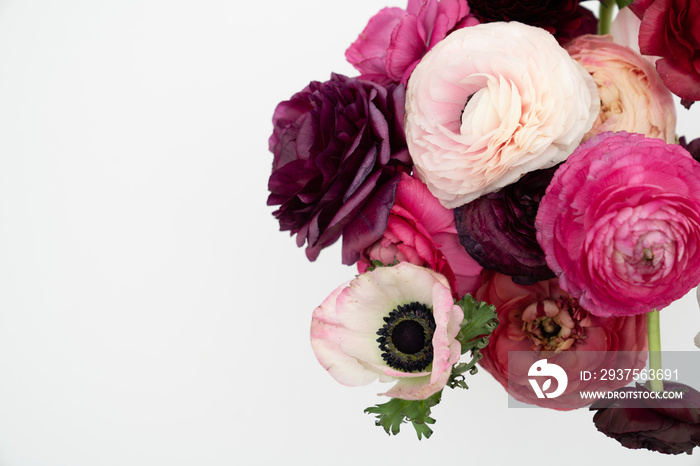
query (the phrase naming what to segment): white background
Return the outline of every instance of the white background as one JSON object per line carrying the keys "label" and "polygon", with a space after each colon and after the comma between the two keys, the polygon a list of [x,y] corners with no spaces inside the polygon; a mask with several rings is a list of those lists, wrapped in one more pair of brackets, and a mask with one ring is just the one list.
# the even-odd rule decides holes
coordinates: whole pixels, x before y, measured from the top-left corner
{"label": "white background", "polygon": [[[317,364],[307,340],[311,312],[336,286],[354,276],[355,269],[340,265],[340,247],[327,249],[311,264],[287,233],[280,233],[266,201],[271,156],[267,147],[274,107],[313,80],[328,80],[331,71],[355,75],[342,54],[372,15],[385,5],[405,6],[404,2],[302,0],[261,2],[152,0],[52,1],[0,0],[0,466],[24,466],[332,464],[440,464],[569,463],[699,464],[698,455],[674,457],[625,449],[595,430],[589,411],[556,412],[539,409],[508,409],[505,391],[483,370],[471,380],[469,391],[446,391],[434,414],[438,421],[432,439],[419,442],[408,424],[399,437],[388,437],[362,409],[378,402],[379,384],[355,389],[340,386]],[[688,351],[700,326],[700,312],[692,295],[662,312],[663,349]],[[700,137],[700,104],[691,111],[680,110],[679,134]]]}

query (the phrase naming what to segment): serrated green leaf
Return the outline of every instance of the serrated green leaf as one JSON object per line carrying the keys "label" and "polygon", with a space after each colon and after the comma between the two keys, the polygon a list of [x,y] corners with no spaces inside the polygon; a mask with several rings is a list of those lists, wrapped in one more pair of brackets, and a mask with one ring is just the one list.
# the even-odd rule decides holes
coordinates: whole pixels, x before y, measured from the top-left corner
{"label": "serrated green leaf", "polygon": [[485,347],[488,343],[488,338],[491,334],[498,324],[497,314],[494,306],[480,301],[476,301],[471,295],[467,294],[460,300],[456,304],[460,306],[464,313],[464,319],[461,325],[461,328],[456,338],[462,346],[462,354],[474,349],[480,349]]}
{"label": "serrated green leaf", "polygon": [[450,388],[458,388],[468,389],[465,376],[467,372],[472,375],[476,374],[478,370],[476,364],[482,357],[480,350],[488,345],[489,337],[498,324],[497,314],[494,306],[475,300],[471,295],[466,295],[456,303],[461,307],[464,313],[464,319],[461,324],[461,328],[456,338],[460,342],[462,355],[470,351],[472,357],[468,363],[461,363],[454,366],[447,383]]}
{"label": "serrated green leaf", "polygon": [[442,391],[441,391],[424,400],[405,400],[397,398],[392,398],[389,402],[381,404],[365,409],[364,412],[370,414],[376,414],[376,419],[375,424],[384,428],[385,432],[390,435],[397,435],[400,431],[400,427],[402,423],[411,422],[420,441],[423,437],[430,438],[433,432],[427,424],[434,424],[436,420],[430,417],[431,408],[440,402]]}

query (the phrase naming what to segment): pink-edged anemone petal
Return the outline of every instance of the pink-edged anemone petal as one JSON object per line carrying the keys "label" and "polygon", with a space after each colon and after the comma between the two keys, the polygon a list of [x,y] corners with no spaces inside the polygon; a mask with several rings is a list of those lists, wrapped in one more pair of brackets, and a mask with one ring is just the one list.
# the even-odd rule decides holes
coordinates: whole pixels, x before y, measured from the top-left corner
{"label": "pink-edged anemone petal", "polygon": [[342,326],[336,312],[337,299],[350,282],[346,282],[331,293],[321,305],[314,310],[311,325],[311,342],[312,348],[319,362],[339,383],[349,386],[357,386],[369,384],[377,379],[378,374],[367,364],[358,359],[347,354],[340,348],[343,342],[350,337],[350,332]]}
{"label": "pink-edged anemone petal", "polygon": [[[314,311],[311,326],[311,344],[317,358],[324,368],[340,383],[350,386],[365,385],[378,379],[382,382],[398,382],[386,395],[409,399],[422,399],[432,395],[444,387],[450,375],[452,366],[458,362],[461,355],[461,344],[455,339],[464,316],[461,308],[455,304],[449,282],[445,277],[427,268],[404,262],[394,266],[377,268],[341,285]],[[388,364],[377,336],[387,323],[385,319],[400,307],[411,304],[419,304],[432,311],[435,327],[431,344],[433,348],[433,359],[424,371],[406,372]]]}
{"label": "pink-edged anemone petal", "polygon": [[[434,353],[432,366],[431,383],[435,383],[442,375],[445,371],[450,372],[452,367],[455,363],[453,356],[454,347],[461,349],[460,343],[454,340],[460,328],[460,325],[464,317],[462,309],[459,306],[455,305],[450,293],[445,294],[444,290],[439,290],[436,285],[433,289],[434,294],[433,309],[433,316],[435,320],[436,326],[433,338],[433,349]],[[462,353],[458,351],[457,361]]]}
{"label": "pink-edged anemone petal", "polygon": [[[428,398],[444,388],[449,378],[452,365],[448,370],[438,373],[433,370],[431,377],[419,378],[401,378],[389,391],[379,394],[408,400],[419,400]],[[458,343],[452,346],[450,350],[451,354],[450,358],[457,362],[461,355],[461,348]]]}

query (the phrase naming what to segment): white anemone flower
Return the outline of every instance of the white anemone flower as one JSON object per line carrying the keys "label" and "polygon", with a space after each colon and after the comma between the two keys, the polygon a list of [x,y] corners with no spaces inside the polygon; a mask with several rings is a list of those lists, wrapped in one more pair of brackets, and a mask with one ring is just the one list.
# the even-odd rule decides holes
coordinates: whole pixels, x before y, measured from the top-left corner
{"label": "white anemone flower", "polygon": [[461,344],[456,340],[464,315],[462,309],[454,303],[449,284],[445,277],[429,269],[408,263],[400,263],[393,266],[376,268],[338,287],[313,313],[311,325],[311,344],[318,360],[338,382],[347,386],[361,386],[376,381],[397,383],[382,395],[409,400],[425,399],[441,390],[448,381],[452,368],[461,357]]}

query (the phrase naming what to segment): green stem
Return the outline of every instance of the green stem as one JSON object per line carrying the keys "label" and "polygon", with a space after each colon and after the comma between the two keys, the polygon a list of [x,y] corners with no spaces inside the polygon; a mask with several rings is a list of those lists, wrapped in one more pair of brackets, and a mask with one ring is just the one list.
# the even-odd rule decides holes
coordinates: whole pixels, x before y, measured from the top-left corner
{"label": "green stem", "polygon": [[600,3],[599,13],[598,34],[603,35],[609,33],[615,6],[614,2],[611,0],[601,0]]}
{"label": "green stem", "polygon": [[[662,369],[661,352],[660,325],[659,312],[655,309],[647,314],[648,343],[649,359],[649,369],[655,373],[661,369]],[[655,378],[650,381],[649,388],[653,391],[659,392],[663,391],[663,382],[661,378]]]}

